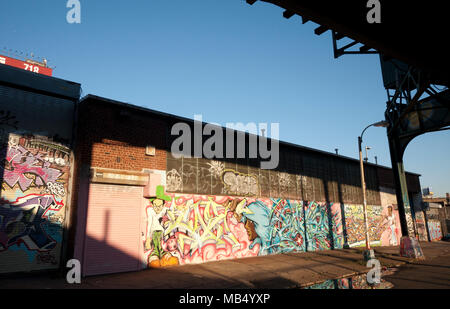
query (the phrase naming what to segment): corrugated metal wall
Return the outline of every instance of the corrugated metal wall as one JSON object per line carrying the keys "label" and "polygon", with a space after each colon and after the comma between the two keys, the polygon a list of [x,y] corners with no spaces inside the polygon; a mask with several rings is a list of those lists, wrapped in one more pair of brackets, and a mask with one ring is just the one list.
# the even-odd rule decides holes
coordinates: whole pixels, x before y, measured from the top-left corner
{"label": "corrugated metal wall", "polygon": [[61,262],[64,229],[67,225],[66,215],[70,200],[69,180],[71,176],[72,154],[71,145],[74,102],[28,91],[0,85],[0,179],[1,183],[0,192],[0,273],[7,273],[54,269],[58,268]]}
{"label": "corrugated metal wall", "polygon": [[[311,201],[324,201],[340,203],[362,204],[362,197],[359,165],[353,162],[319,154],[289,150],[280,150],[280,164],[276,170],[263,170],[252,160],[210,160],[202,158],[182,158],[176,159],[169,154],[167,161],[167,170],[169,175],[175,175],[181,180],[179,186],[168,186],[167,191],[177,193],[208,194],[216,195],[225,194],[235,196],[274,197]],[[257,180],[258,187],[257,192],[245,194],[248,190],[228,190],[226,182],[223,177],[223,171],[229,171],[241,176],[251,177]],[[377,172],[374,166],[365,166],[368,205],[381,205],[378,185]]]}

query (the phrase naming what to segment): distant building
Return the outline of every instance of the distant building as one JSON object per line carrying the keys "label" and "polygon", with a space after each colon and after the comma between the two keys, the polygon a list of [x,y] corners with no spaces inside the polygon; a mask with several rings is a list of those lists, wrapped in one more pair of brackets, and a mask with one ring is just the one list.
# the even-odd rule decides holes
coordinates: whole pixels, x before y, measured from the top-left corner
{"label": "distant building", "polygon": [[425,204],[425,210],[430,241],[435,241],[440,240],[444,237],[449,237],[450,227],[450,198],[448,192],[446,198],[432,197],[424,197],[423,200]]}

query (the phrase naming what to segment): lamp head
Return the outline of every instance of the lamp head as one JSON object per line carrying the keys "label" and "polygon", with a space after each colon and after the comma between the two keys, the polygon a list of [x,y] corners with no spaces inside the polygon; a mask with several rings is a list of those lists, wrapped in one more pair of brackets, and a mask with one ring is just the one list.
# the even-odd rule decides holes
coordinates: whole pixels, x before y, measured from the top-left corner
{"label": "lamp head", "polygon": [[383,120],[384,121],[380,121],[374,124],[372,124],[376,127],[388,127],[389,123],[388,122]]}

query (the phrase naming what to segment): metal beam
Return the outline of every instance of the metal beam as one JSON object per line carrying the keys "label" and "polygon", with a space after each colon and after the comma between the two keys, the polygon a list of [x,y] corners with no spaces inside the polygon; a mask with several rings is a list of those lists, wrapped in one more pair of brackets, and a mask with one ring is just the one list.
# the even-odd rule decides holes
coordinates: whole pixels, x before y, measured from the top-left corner
{"label": "metal beam", "polygon": [[320,26],[314,30],[314,32],[316,35],[320,35],[327,31],[328,29],[329,31],[329,28],[325,26],[322,25]]}
{"label": "metal beam", "polygon": [[286,9],[283,13],[283,17],[287,19],[291,18],[294,14],[295,16],[295,12],[287,10]]}
{"label": "metal beam", "polygon": [[[291,11],[303,17],[303,23],[310,21],[339,33],[337,40],[341,36],[350,38],[384,54],[418,68],[425,72],[430,74],[430,78],[434,83],[448,86],[450,82],[450,71],[445,69],[448,65],[450,60],[444,47],[445,41],[442,37],[441,29],[445,29],[446,12],[441,1],[431,0],[437,3],[428,7],[415,4],[405,6],[397,1],[388,1],[383,8],[384,12],[389,12],[389,14],[384,14],[382,26],[371,26],[361,17],[367,13],[365,6],[355,5],[355,1],[285,0],[260,0],[260,2],[271,3],[280,7],[284,10]],[[414,23],[414,20],[421,20],[427,14],[432,18],[429,23]],[[427,33],[418,44],[417,41],[417,33]],[[403,27],[396,27],[396,25],[407,25],[408,31],[402,31]],[[437,48],[430,48],[431,45]],[[436,7],[440,8],[436,12]]]}
{"label": "metal beam", "polygon": [[345,50],[359,43],[356,41],[354,41],[338,49],[338,51],[343,53]]}
{"label": "metal beam", "polygon": [[336,33],[335,36],[336,40],[340,40],[346,36],[340,33]]}
{"label": "metal beam", "polygon": [[[409,103],[405,109],[404,109],[399,118],[396,122],[400,122],[414,107],[417,103],[419,99],[425,91],[428,88],[429,84],[423,84],[419,86],[419,88],[414,96],[409,102]],[[398,123],[396,123],[394,127],[397,126]]]}
{"label": "metal beam", "polygon": [[402,154],[399,137],[395,135],[388,135],[389,146],[394,177],[395,188],[397,200],[398,212],[401,228],[402,236],[411,237],[415,237],[414,232],[411,214],[410,201],[409,201],[406,177],[403,164]]}
{"label": "metal beam", "polygon": [[359,49],[361,52],[366,52],[370,50],[371,48],[372,50],[372,48],[366,45],[361,46]]}

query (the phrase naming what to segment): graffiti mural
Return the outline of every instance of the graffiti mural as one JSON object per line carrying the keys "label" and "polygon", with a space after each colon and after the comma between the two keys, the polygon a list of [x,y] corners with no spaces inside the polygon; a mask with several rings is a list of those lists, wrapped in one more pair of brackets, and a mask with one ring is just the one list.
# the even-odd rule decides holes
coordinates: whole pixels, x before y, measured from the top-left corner
{"label": "graffiti mural", "polygon": [[428,240],[428,236],[426,227],[425,216],[423,212],[421,211],[415,213],[417,227],[417,231],[419,236],[419,240],[422,241],[426,241]]}
{"label": "graffiti mural", "polygon": [[168,191],[177,191],[182,190],[182,178],[181,176],[176,169],[172,169],[166,173],[166,182]]}
{"label": "graffiti mural", "polygon": [[428,220],[428,227],[430,239],[432,241],[438,241],[442,239],[442,235],[441,226],[440,222],[435,220]]}
{"label": "graffiti mural", "polygon": [[381,245],[388,246],[398,246],[400,243],[401,234],[400,229],[398,212],[394,211],[393,207],[394,206],[390,205],[384,208],[381,217],[381,224],[378,229],[381,230],[381,234],[380,241]]}
{"label": "graffiti mural", "polygon": [[147,254],[149,267],[155,267],[191,263],[198,263],[210,260],[217,260],[227,258],[235,258],[258,255],[258,246],[250,248],[250,241],[244,224],[240,224],[233,215],[236,208],[241,209],[247,200],[239,200],[226,197],[184,196],[178,197],[170,196],[170,200],[160,197],[153,200],[147,209],[147,238],[144,246]]}
{"label": "graffiti mural", "polygon": [[45,185],[50,182],[55,182],[61,175],[61,171],[50,167],[50,163],[43,160],[41,153],[34,154],[23,147],[19,145],[15,146],[9,147],[6,155],[5,166],[0,166],[0,171],[3,175],[3,181],[12,189],[17,183],[23,192],[25,192],[32,186],[40,187]]}
{"label": "graffiti mural", "polygon": [[[348,244],[349,242],[350,247],[362,246],[365,245],[365,227],[363,205],[345,205],[345,218],[347,226]],[[382,211],[381,207],[373,206],[367,206],[367,215],[369,230],[370,245],[381,245],[381,240],[380,242],[382,232],[380,228],[381,224],[381,211]]]}
{"label": "graffiti mural", "polygon": [[49,230],[48,225],[52,223],[48,220],[49,212],[53,211],[57,213],[63,206],[62,202],[56,201],[53,195],[40,195],[32,194],[19,198],[11,203],[4,201],[0,202],[0,251],[5,250],[12,245],[23,242],[29,250],[47,251],[53,249],[56,244],[55,240],[50,237],[47,232]]}
{"label": "graffiti mural", "polygon": [[255,196],[259,194],[258,177],[251,175],[239,173],[233,170],[225,170],[222,174],[222,178],[224,185],[224,192],[230,194],[234,194],[248,196]]}
{"label": "graffiti mural", "polygon": [[197,162],[195,158],[191,159],[184,158],[177,160],[169,160],[168,163],[166,177],[166,191],[174,193],[180,193],[185,192],[203,194],[211,194],[211,191],[221,195],[230,195],[256,197],[260,195],[260,177],[259,173],[248,173],[248,167],[243,167],[242,170],[238,169],[236,164],[230,164],[227,168],[225,163],[213,160],[206,160]]}
{"label": "graffiti mural", "polygon": [[304,205],[302,201],[279,199],[258,199],[246,197],[216,196],[166,194],[157,189],[157,197],[151,200],[146,210],[147,218],[147,230],[144,242],[145,259],[148,267],[158,267],[255,256],[280,253],[337,248],[342,248],[342,230],[339,205],[311,202]]}
{"label": "graffiti mural", "polygon": [[[396,246],[400,244],[400,239],[401,235],[400,230],[400,224],[397,210],[394,210],[392,204],[385,207],[379,206],[373,206],[369,205],[367,208],[367,216],[369,231],[370,244],[374,246]],[[349,245],[352,247],[365,246],[365,228],[363,206],[361,205],[345,205],[345,218]]]}
{"label": "graffiti mural", "polygon": [[[6,149],[2,155],[0,167],[1,193],[0,200],[0,259],[16,260],[24,270],[39,269],[50,267],[55,267],[59,262],[60,252],[65,214],[64,208],[66,197],[69,169],[69,150],[66,146],[54,143],[48,138],[7,133],[4,137]],[[0,272],[12,271],[1,263],[5,266],[0,268]]]}
{"label": "graffiti mural", "polygon": [[268,248],[270,253],[282,253],[296,251],[305,251],[305,235],[303,211],[303,204],[295,201],[279,199],[271,199],[272,206],[269,215],[269,230],[271,231],[270,240]]}
{"label": "graffiti mural", "polygon": [[306,210],[305,214],[306,226],[306,236],[308,244],[308,251],[312,251],[328,249],[335,249],[343,247],[343,243],[342,222],[340,214],[340,205],[323,203],[310,202],[308,205],[305,205]]}

